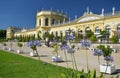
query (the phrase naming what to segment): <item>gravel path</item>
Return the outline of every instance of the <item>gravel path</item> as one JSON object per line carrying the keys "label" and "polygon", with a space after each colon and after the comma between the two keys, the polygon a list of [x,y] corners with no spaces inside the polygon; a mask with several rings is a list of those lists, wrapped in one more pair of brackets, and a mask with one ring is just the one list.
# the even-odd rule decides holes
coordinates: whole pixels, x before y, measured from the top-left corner
{"label": "gravel path", "polygon": [[[84,69],[86,72],[86,51],[88,54],[89,69],[91,70],[96,69],[97,71],[97,75],[101,74],[99,72],[99,67],[97,57],[93,56],[93,52],[89,50],[85,50],[80,48],[80,50],[79,50],[75,53],[75,57],[78,69],[80,70]],[[45,45],[41,45],[43,46],[36,48],[39,50],[37,50],[40,56],[41,60],[46,61],[44,62],[48,62],[54,64],[56,64],[50,60],[52,60],[51,58],[53,55],[53,48],[46,47]],[[113,64],[115,64],[117,72],[114,74],[110,75],[106,75],[106,78],[109,78],[111,76],[115,76],[119,74],[120,76],[120,52],[116,53],[113,53],[112,56],[113,56],[115,60],[114,60]],[[25,56],[30,57],[29,52],[33,51],[28,47],[25,45],[20,49],[22,49],[24,53],[23,54],[19,54]],[[68,65],[71,69],[72,67],[71,57],[70,54],[67,54],[68,59],[67,63],[68,61]],[[18,48],[17,44],[14,42],[13,41],[13,45],[12,48],[14,49],[14,53],[16,53],[16,51]],[[66,67],[66,62],[61,62],[57,64],[60,66]],[[63,51],[59,51],[59,55],[62,56],[63,60],[64,58],[65,60],[64,53]],[[102,56],[100,58],[101,64],[105,64],[105,62]],[[4,48],[3,47],[3,46],[0,42],[0,49]],[[7,44],[7,48],[8,48],[10,47],[8,42]],[[94,44],[96,45],[92,45],[92,47],[94,47],[99,44]],[[39,59],[36,57],[32,57],[30,58]],[[117,48],[119,48],[119,45],[117,45]],[[116,46],[115,44],[114,47]]]}

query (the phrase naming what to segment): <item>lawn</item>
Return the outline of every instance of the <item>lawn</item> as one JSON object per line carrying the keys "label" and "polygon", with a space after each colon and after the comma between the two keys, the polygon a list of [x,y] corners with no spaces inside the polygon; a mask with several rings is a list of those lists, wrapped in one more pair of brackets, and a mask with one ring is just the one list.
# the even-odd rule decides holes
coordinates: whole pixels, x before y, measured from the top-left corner
{"label": "lawn", "polygon": [[65,73],[69,70],[66,70],[66,68],[61,67],[50,64],[47,63],[47,64],[41,61],[35,60],[34,59],[22,56],[12,53],[0,50],[0,77],[3,78],[61,78],[60,75],[61,73]]}

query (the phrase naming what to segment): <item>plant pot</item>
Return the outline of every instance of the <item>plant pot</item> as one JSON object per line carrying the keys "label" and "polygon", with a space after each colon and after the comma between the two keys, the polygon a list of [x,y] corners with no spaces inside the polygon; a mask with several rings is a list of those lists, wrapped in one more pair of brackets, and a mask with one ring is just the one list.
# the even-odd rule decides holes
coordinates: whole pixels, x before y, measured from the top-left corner
{"label": "plant pot", "polygon": [[33,56],[37,56],[37,53],[35,52],[30,52],[30,56],[35,57]]}
{"label": "plant pot", "polygon": [[10,48],[7,50],[12,51],[12,49]]}
{"label": "plant pot", "polygon": [[59,62],[63,61],[61,56],[52,56],[52,61],[55,62]]}
{"label": "plant pot", "polygon": [[104,73],[111,74],[115,72],[115,65],[113,64],[109,64],[108,66],[104,64],[103,64],[101,65],[100,66],[100,72]]}
{"label": "plant pot", "polygon": [[22,51],[21,50],[17,50],[17,53],[22,53]]}

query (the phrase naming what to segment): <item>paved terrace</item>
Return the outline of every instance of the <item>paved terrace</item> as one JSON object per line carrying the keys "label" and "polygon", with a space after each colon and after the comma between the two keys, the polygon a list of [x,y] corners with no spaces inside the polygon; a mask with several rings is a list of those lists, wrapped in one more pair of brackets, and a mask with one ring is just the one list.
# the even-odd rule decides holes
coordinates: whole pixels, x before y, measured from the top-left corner
{"label": "paved terrace", "polygon": [[[97,75],[101,74],[99,72],[99,68],[98,61],[96,56],[93,56],[93,52],[89,50],[86,50],[85,50],[80,47],[80,44],[76,44],[76,46],[80,48],[75,54],[75,57],[77,64],[78,69],[80,70],[84,69],[86,72],[86,51],[88,52],[88,59],[89,69],[91,70],[96,69],[97,71]],[[51,58],[53,55],[53,48],[47,47],[45,45],[41,45],[43,46],[36,48],[39,50],[37,50],[40,56],[41,60],[49,63],[55,64],[54,61],[53,63]],[[114,61],[113,64],[115,64],[117,72],[114,74],[110,75],[106,75],[106,78],[109,78],[111,76],[115,76],[119,74],[120,76],[120,52],[118,51],[117,53],[113,53],[112,56],[114,57]],[[25,56],[30,57],[29,52],[30,52],[33,50],[31,49],[25,45],[20,49],[22,49],[24,53],[20,54],[21,55]],[[72,68],[72,64],[70,54],[67,54],[69,67]],[[16,51],[18,48],[17,43],[13,42],[13,44],[12,48],[14,49],[13,53],[16,53]],[[120,48],[120,44],[116,44],[112,45],[114,44],[108,44],[112,46],[113,46],[113,47],[118,49]],[[66,62],[61,62],[57,64],[60,66],[66,67]],[[59,51],[59,55],[62,56],[63,60],[65,59],[64,54],[64,52],[63,51]],[[103,56],[100,57],[101,64],[105,64],[105,62],[103,58]],[[91,48],[95,47],[100,44],[93,44]],[[3,46],[0,42],[0,49],[4,48],[3,47]],[[11,47],[10,46],[9,43],[7,43],[7,48]],[[36,57],[32,57],[30,58],[39,59]]]}

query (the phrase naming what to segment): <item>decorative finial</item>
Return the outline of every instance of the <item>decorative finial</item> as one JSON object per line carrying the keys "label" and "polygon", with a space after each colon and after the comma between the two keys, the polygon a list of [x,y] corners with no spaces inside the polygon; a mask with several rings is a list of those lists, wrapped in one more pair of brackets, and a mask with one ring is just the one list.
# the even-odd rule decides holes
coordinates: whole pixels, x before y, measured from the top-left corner
{"label": "decorative finial", "polygon": [[44,8],[41,9],[44,10]]}
{"label": "decorative finial", "polygon": [[113,7],[112,10],[112,15],[115,15],[115,7]]}
{"label": "decorative finial", "polygon": [[101,15],[104,15],[104,8],[102,8]]}
{"label": "decorative finial", "polygon": [[37,8],[37,14],[39,12]]}
{"label": "decorative finial", "polygon": [[87,7],[87,14],[89,14],[89,7]]}
{"label": "decorative finial", "polygon": [[77,19],[77,15],[75,15],[75,21]]}
{"label": "decorative finial", "polygon": [[52,11],[52,7],[50,10]]}
{"label": "decorative finial", "polygon": [[63,20],[64,24],[65,22],[65,17]]}
{"label": "decorative finial", "polygon": [[59,9],[57,9],[57,12],[59,12]]}
{"label": "decorative finial", "polygon": [[69,24],[71,19],[72,18],[69,18]]}
{"label": "decorative finial", "polygon": [[63,13],[63,10],[60,11]]}
{"label": "decorative finial", "polygon": [[91,14],[93,14],[91,10],[90,13]]}

